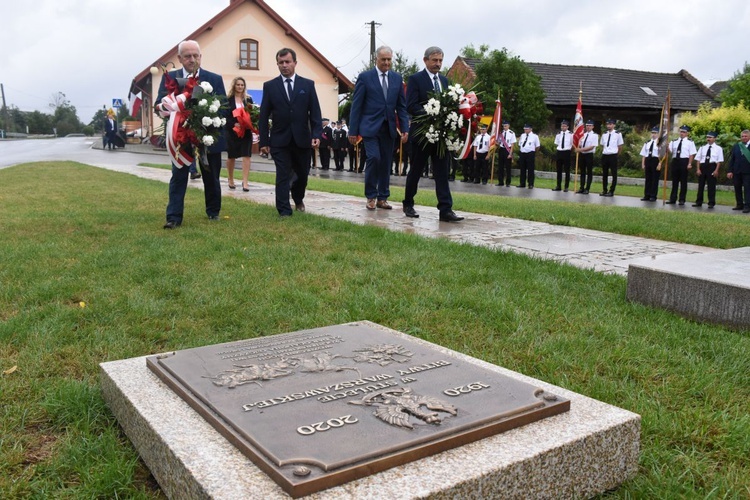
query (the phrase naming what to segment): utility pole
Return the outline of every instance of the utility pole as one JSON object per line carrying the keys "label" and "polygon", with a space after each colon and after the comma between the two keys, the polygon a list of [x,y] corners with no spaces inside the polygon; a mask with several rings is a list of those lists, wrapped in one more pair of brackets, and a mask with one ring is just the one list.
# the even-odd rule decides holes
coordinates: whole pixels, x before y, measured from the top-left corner
{"label": "utility pole", "polygon": [[10,116],[6,104],[4,91],[4,87],[2,83],[0,83],[0,93],[2,96],[2,112],[4,116],[4,120],[5,134],[3,134],[7,136],[7,132],[12,131],[12,126]]}
{"label": "utility pole", "polygon": [[376,23],[374,20],[369,23],[370,27],[370,53],[371,59],[370,66],[371,68],[375,66],[376,59],[376,55],[375,53],[376,49],[375,40],[375,27],[381,25],[381,23]]}

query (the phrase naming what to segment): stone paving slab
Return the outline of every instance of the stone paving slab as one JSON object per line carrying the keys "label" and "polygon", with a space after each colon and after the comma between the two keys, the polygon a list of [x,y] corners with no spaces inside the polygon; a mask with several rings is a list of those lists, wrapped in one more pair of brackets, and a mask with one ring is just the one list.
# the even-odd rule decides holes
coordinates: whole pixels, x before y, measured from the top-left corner
{"label": "stone paving slab", "polygon": [[[466,219],[459,223],[440,223],[437,210],[433,207],[415,206],[420,218],[412,219],[403,216],[401,203],[392,202],[393,210],[366,210],[364,198],[309,190],[305,199],[307,213],[339,219],[362,225],[371,225],[431,238],[442,237],[452,241],[480,246],[495,250],[519,253],[533,257],[569,264],[581,268],[626,276],[630,262],[638,259],[675,254],[700,254],[716,250],[708,247],[681,244],[592,230],[496,216],[455,211]],[[250,192],[243,192],[239,186],[236,190],[229,190],[225,179],[222,179],[222,196],[274,206],[275,200],[274,185],[250,183]],[[171,175],[169,170],[101,161],[93,163],[98,167],[132,174],[141,177],[168,183]],[[189,187],[202,189],[204,184],[199,180],[190,181]]]}

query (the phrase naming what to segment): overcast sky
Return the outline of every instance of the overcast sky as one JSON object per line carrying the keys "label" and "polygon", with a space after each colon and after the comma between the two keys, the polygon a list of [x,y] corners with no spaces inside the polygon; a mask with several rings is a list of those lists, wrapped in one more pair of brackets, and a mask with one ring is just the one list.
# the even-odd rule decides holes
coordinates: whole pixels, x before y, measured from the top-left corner
{"label": "overcast sky", "polygon": [[[463,46],[487,44],[493,49],[506,48],[526,61],[574,65],[602,66],[675,73],[684,68],[706,84],[728,79],[748,61],[750,14],[749,0],[727,0],[719,2],[639,0],[620,2],[585,0],[558,2],[471,0],[454,1],[432,0],[429,14],[419,15],[417,7],[429,3],[404,0],[353,1],[333,0],[266,0],[269,5],[352,79],[369,57],[369,21],[377,21],[377,44],[387,44],[419,63],[425,48],[433,44],[444,48],[446,66],[450,66]],[[84,123],[113,98],[126,98],[133,76],[228,5],[230,0],[1,0],[2,24],[0,31],[0,81],[4,86],[6,105],[14,105],[24,111],[49,111],[50,95],[63,91]],[[210,69],[210,60],[202,63]]]}

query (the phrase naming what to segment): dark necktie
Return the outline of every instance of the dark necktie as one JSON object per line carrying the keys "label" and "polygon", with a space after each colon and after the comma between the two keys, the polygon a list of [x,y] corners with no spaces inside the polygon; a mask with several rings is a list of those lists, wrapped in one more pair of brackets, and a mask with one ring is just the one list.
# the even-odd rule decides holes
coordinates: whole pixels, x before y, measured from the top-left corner
{"label": "dark necktie", "polygon": [[711,153],[711,147],[713,147],[709,144],[707,151],[705,160],[705,164],[708,165],[710,163]]}
{"label": "dark necktie", "polygon": [[436,74],[433,78],[434,84],[434,88],[435,92],[440,93],[440,86],[439,84],[437,75]]}
{"label": "dark necktie", "polygon": [[651,143],[649,150],[649,157],[652,157],[653,153],[654,143],[655,141],[652,140]]}
{"label": "dark necktie", "polygon": [[606,147],[609,147],[612,133],[608,133],[608,138],[607,142]]}
{"label": "dark necktie", "polygon": [[680,158],[681,154],[681,148],[683,139],[679,139],[681,140],[679,141],[676,153],[676,157],[679,158]]}
{"label": "dark necktie", "polygon": [[560,134],[562,135],[561,146],[561,150],[564,150],[565,146],[565,133],[563,132]]}
{"label": "dark necktie", "polygon": [[582,148],[586,146],[587,139],[588,137],[588,133],[586,133],[586,135],[584,137],[583,145],[581,146]]}
{"label": "dark necktie", "polygon": [[381,75],[382,79],[382,82],[381,82],[383,90],[384,97],[387,101],[387,96],[388,90],[386,73],[382,73]]}
{"label": "dark necktie", "polygon": [[289,78],[288,78],[284,81],[286,81],[288,98],[291,102],[292,92],[293,94],[292,84],[292,80]]}

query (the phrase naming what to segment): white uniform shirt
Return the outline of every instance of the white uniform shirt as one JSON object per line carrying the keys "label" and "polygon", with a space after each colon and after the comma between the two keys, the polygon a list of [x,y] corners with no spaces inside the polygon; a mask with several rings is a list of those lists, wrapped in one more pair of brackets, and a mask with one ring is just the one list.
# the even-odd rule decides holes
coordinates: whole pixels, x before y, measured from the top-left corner
{"label": "white uniform shirt", "polygon": [[[679,138],[669,143],[669,150],[671,154],[672,152],[674,158],[677,158],[677,150],[680,149],[680,158],[688,158],[692,155],[695,155],[697,152],[695,145],[693,141],[687,138],[681,139]],[[680,141],[683,142],[680,148]]]}
{"label": "white uniform shirt", "polygon": [[476,148],[476,153],[488,153],[489,149],[490,136],[486,133],[476,136],[473,142],[472,147]]}
{"label": "white uniform shirt", "polygon": [[540,145],[539,139],[537,135],[532,132],[528,133],[523,133],[518,140],[519,147],[521,153],[525,153],[534,152]]}
{"label": "white uniform shirt", "polygon": [[[567,151],[571,150],[572,146],[572,133],[568,130],[564,131],[560,131],[555,137],[554,142],[557,146],[556,151]],[[564,144],[563,141],[563,136],[564,138]]]}
{"label": "white uniform shirt", "polygon": [[500,136],[504,138],[507,144],[510,146],[517,142],[515,133],[512,130],[508,129],[507,131],[503,130],[500,135]]}
{"label": "white uniform shirt", "polygon": [[640,156],[645,157],[649,157],[650,154],[652,158],[653,157],[659,157],[658,137],[657,139],[652,139],[645,143],[640,152]]}
{"label": "white uniform shirt", "polygon": [[[710,159],[707,161],[710,163],[719,163],[724,162],[724,159],[722,147],[715,142],[711,145]],[[708,152],[709,145],[708,143],[700,147],[695,157],[695,159],[701,164],[705,163]]]}
{"label": "white uniform shirt", "polygon": [[594,145],[593,149],[586,151],[580,152],[583,154],[593,154],[596,150],[596,148],[599,143],[599,135],[593,132],[585,132],[581,138],[579,142],[579,149],[588,148]]}
{"label": "white uniform shirt", "polygon": [[601,140],[601,145],[603,146],[602,155],[609,155],[618,154],[619,150],[618,147],[624,144],[622,136],[619,132],[613,131],[608,131],[602,135]]}

